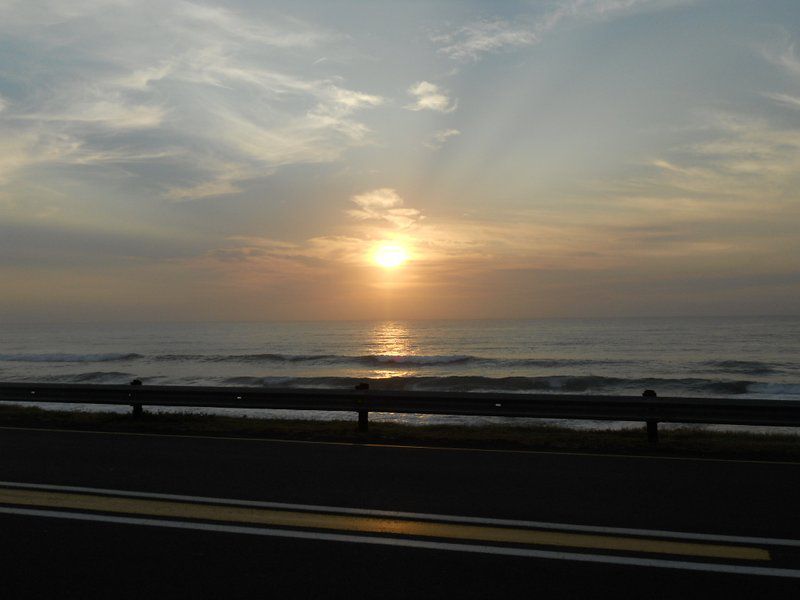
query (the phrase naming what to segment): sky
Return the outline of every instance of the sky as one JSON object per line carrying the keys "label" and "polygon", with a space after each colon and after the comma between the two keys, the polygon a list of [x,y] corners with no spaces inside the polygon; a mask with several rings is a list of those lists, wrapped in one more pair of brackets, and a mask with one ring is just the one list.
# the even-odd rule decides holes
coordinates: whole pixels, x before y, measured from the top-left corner
{"label": "sky", "polygon": [[[0,0],[0,321],[282,320],[597,317],[800,313],[800,4],[795,0],[745,0],[305,1]],[[376,264],[373,254],[385,244],[402,248],[409,260],[392,270]]]}

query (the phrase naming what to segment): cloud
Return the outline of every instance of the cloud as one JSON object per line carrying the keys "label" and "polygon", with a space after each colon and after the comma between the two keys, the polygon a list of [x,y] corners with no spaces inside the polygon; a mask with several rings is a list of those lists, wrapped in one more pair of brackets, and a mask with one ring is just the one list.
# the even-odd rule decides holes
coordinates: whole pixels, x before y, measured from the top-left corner
{"label": "cloud", "polygon": [[233,194],[238,193],[242,191],[241,187],[237,186],[234,181],[235,177],[228,174],[224,174],[214,179],[213,179],[190,186],[184,187],[173,187],[167,193],[167,197],[174,200],[191,200]]}
{"label": "cloud", "polygon": [[780,104],[796,109],[800,109],[800,97],[793,96],[788,94],[778,93],[765,93],[764,96]]}
{"label": "cloud", "polygon": [[268,238],[252,236],[230,236],[223,245],[208,252],[201,262],[209,261],[230,264],[258,264],[259,274],[269,273],[274,277],[276,273],[280,273],[283,277],[302,277],[315,271],[315,267],[321,266],[321,262],[318,258],[311,255],[309,244],[301,245]]}
{"label": "cloud", "polygon": [[408,93],[416,98],[414,103],[406,106],[407,109],[415,111],[428,110],[439,112],[448,113],[454,111],[457,107],[457,101],[452,100],[445,91],[435,84],[425,81],[421,81],[414,84],[408,89]]}
{"label": "cloud", "polygon": [[800,76],[800,59],[797,54],[796,45],[792,40],[789,34],[786,30],[781,28],[778,35],[767,43],[761,48],[761,52],[764,58],[771,63],[780,67],[793,76]]}
{"label": "cloud", "polygon": [[[306,66],[321,48],[338,39],[336,35],[284,15],[258,10],[245,15],[233,9],[185,1],[163,5],[117,0],[89,0],[66,3],[54,2],[18,3],[0,8],[0,34],[8,41],[7,77],[20,82],[13,97],[0,98],[0,139],[17,154],[1,159],[0,175],[7,180],[16,172],[40,166],[113,163],[134,178],[147,169],[146,186],[169,198],[187,199],[236,193],[246,179],[263,177],[286,165],[337,161],[347,149],[369,143],[370,130],[358,115],[383,104],[382,96],[348,86],[337,74],[308,76]],[[31,61],[38,65],[35,79],[24,65]],[[41,57],[52,56],[57,46],[58,61]]]}
{"label": "cloud", "polygon": [[457,129],[444,129],[435,132],[425,144],[428,147],[432,149],[439,149],[445,144],[448,139],[459,135],[462,133]]}
{"label": "cloud", "polygon": [[786,179],[795,175],[800,167],[800,129],[774,125],[766,119],[728,113],[719,113],[708,117],[713,126],[706,141],[698,142],[687,147],[687,155],[684,159],[711,170],[726,178],[730,183],[727,193],[748,191],[762,196],[781,187],[780,182],[789,183]]}
{"label": "cloud", "polygon": [[498,19],[483,19],[460,27],[452,31],[433,35],[431,39],[440,46],[438,51],[452,59],[462,61],[477,60],[483,55],[533,45],[540,43],[544,36],[565,22],[582,20],[605,19],[621,16],[644,10],[660,10],[690,3],[695,0],[559,0],[551,10],[535,16],[522,16],[514,22]]}
{"label": "cloud", "polygon": [[353,110],[362,108],[380,106],[383,102],[383,98],[379,96],[332,87],[331,90],[333,100],[338,104]]}
{"label": "cloud", "polygon": [[536,33],[525,28],[500,20],[480,21],[466,25],[451,33],[434,36],[432,41],[441,43],[440,52],[455,60],[477,59],[480,55],[504,49],[535,44],[540,39]]}
{"label": "cloud", "polygon": [[423,217],[420,211],[412,208],[405,208],[403,199],[399,195],[396,190],[389,188],[380,188],[355,196],[350,200],[359,207],[348,211],[349,215],[360,220],[380,220],[388,222],[399,229],[406,229],[418,223]]}
{"label": "cloud", "polygon": [[134,262],[149,262],[187,257],[200,248],[201,244],[161,233],[149,231],[118,229],[114,231],[94,226],[69,224],[61,222],[46,221],[30,223],[12,221],[0,223],[0,266],[22,267],[71,266],[78,264],[82,266],[95,265],[125,265]]}
{"label": "cloud", "polygon": [[177,2],[176,15],[186,18],[178,20],[184,33],[189,34],[199,26],[234,39],[242,39],[281,48],[306,48],[315,47],[320,43],[330,38],[329,34],[306,27],[300,20],[285,18],[281,19],[283,23],[275,20],[271,23],[263,20],[253,19],[221,6],[212,6],[184,1]]}
{"label": "cloud", "polygon": [[[786,30],[780,29],[780,34],[761,48],[761,53],[764,59],[777,66],[795,82],[800,81],[800,59],[797,54],[796,45]],[[777,103],[789,108],[800,109],[800,97],[789,93],[764,92],[763,96],[772,100]]]}
{"label": "cloud", "polygon": [[749,252],[763,255],[785,246],[778,254],[792,255],[788,248],[797,243],[795,232],[787,229],[788,225],[799,218],[797,195],[797,175],[800,171],[800,129],[787,127],[785,122],[773,123],[766,119],[741,114],[705,112],[697,118],[704,125],[693,129],[686,142],[663,150],[658,158],[651,160],[637,172],[604,184],[598,181],[593,184],[594,192],[599,194],[606,217],[638,227],[679,225],[682,230],[694,230],[694,240],[675,240],[672,250],[708,251],[725,248],[730,252]]}
{"label": "cloud", "polygon": [[51,112],[28,112],[16,117],[21,121],[31,121],[43,124],[59,123],[71,125],[97,125],[109,129],[143,129],[157,127],[162,124],[166,114],[166,109],[162,106],[131,103],[124,99],[110,95],[106,97],[100,96],[86,101],[73,103],[64,111],[55,110]]}
{"label": "cloud", "polygon": [[250,278],[255,271],[258,279],[268,272],[273,282],[276,275],[285,280],[317,279],[321,276],[329,275],[333,272],[341,273],[341,267],[363,264],[370,242],[362,238],[344,235],[332,235],[310,238],[297,243],[289,243],[275,239],[252,236],[232,236],[226,239],[220,247],[213,249],[200,259],[201,263],[225,263],[225,271],[229,271],[232,265],[241,264],[240,277]]}

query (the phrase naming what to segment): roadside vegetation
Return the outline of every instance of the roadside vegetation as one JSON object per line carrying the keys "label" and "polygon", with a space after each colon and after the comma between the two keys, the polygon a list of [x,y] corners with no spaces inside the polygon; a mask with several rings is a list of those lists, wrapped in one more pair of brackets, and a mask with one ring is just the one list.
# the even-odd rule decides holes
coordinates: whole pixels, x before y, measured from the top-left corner
{"label": "roadside vegetation", "polygon": [[358,432],[355,421],[284,420],[197,414],[156,413],[146,412],[139,417],[116,413],[56,411],[11,405],[0,407],[0,427],[15,427],[132,433],[267,438],[288,440],[435,446],[467,448],[636,454],[713,458],[728,458],[762,460],[800,460],[800,436],[741,432],[720,432],[694,427],[661,430],[658,445],[652,445],[647,442],[643,426],[639,429],[585,431],[546,425],[524,426],[492,425],[471,426],[457,425],[405,425],[371,421],[367,433]]}

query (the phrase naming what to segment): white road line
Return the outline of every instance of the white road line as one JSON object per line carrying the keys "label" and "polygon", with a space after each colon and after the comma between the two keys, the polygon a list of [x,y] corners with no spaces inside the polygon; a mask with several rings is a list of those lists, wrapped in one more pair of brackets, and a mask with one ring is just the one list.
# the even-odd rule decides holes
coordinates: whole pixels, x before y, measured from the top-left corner
{"label": "white road line", "polygon": [[327,513],[409,519],[500,526],[625,535],[648,537],[777,546],[800,547],[800,540],[777,538],[740,536],[615,527],[582,525],[535,521],[476,517],[357,508],[247,500],[229,499],[188,495],[168,494],[73,486],[0,481],[0,487],[84,493],[127,497],[204,503],[209,504],[263,508],[308,511]]}
{"label": "white road line", "polygon": [[14,430],[61,433],[128,436],[139,437],[154,437],[249,442],[361,447],[384,449],[397,449],[510,454],[549,455],[594,458],[609,458],[693,462],[704,462],[785,466],[800,466],[799,461],[781,461],[711,458],[697,457],[596,453],[590,452],[573,452],[538,450],[521,450],[417,445],[321,441],[267,438],[156,433],[78,430],[51,428],[16,427],[0,426],[0,430]]}
{"label": "white road line", "polygon": [[121,517],[73,512],[0,507],[0,513],[6,514],[133,525],[275,537],[366,544],[449,551],[595,563],[722,573],[800,579],[800,570],[763,567],[642,558],[610,555],[599,555],[505,547],[426,541],[410,539],[298,531],[192,522],[132,517]]}

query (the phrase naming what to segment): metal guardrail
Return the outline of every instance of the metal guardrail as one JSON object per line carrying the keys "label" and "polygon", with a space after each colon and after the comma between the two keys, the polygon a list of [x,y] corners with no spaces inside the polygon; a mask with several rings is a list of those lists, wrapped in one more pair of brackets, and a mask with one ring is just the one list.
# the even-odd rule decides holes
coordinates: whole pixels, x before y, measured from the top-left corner
{"label": "metal guardrail", "polygon": [[800,427],[800,401],[679,397],[658,397],[649,389],[643,396],[597,396],[566,394],[521,394],[370,390],[363,384],[354,390],[322,389],[174,386],[16,383],[0,383],[0,402],[20,402],[118,405],[132,405],[134,415],[141,415],[145,406],[216,408],[280,409],[354,412],[358,414],[360,430],[367,431],[369,412],[570,419],[582,420],[638,421],[647,423],[648,437],[653,442],[657,441],[657,423],[662,422]]}

